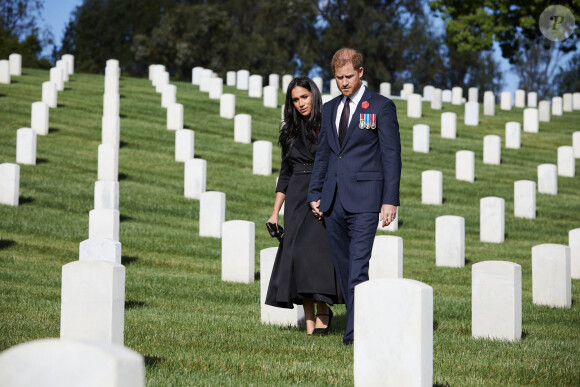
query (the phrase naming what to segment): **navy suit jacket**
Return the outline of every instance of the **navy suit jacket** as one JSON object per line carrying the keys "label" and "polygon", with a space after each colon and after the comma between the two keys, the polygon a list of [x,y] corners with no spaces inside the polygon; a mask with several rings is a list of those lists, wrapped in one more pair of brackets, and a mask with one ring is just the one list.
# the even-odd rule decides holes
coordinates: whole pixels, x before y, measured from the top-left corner
{"label": "navy suit jacket", "polygon": [[[319,211],[327,212],[332,203],[336,188],[345,210],[352,213],[371,212],[380,212],[382,204],[399,205],[399,189],[401,170],[401,151],[399,127],[394,103],[389,99],[366,88],[352,118],[342,146],[339,143],[335,118],[342,95],[324,104],[323,108],[321,128],[319,134],[319,142],[308,193],[308,202],[321,200]],[[360,113],[376,114],[376,129],[359,129]]]}

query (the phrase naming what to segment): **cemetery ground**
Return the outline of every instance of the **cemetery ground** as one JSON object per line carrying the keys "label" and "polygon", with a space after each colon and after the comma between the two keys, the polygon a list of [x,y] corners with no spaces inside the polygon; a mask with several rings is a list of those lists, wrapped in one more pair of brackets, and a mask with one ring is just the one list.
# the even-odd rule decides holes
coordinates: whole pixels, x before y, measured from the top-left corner
{"label": "cemetery ground", "polygon": [[[558,195],[537,194],[537,218],[527,219],[513,217],[514,181],[525,179],[537,181],[537,165],[557,162],[557,146],[571,145],[573,132],[580,129],[580,111],[552,117],[549,123],[541,122],[539,133],[522,132],[522,149],[505,149],[505,122],[523,120],[523,109],[501,110],[496,104],[496,116],[479,115],[480,126],[463,125],[464,107],[444,103],[441,111],[431,110],[428,102],[424,102],[422,119],[407,118],[406,101],[395,100],[400,124],[403,163],[399,230],[390,234],[404,238],[404,276],[434,287],[433,382],[437,385],[580,385],[580,280],[572,279],[572,305],[571,309],[533,305],[532,296],[531,247],[544,243],[568,244],[568,230],[580,227],[580,177],[558,177]],[[337,306],[330,336],[308,338],[302,329],[265,325],[260,322],[259,251],[277,245],[263,226],[271,212],[281,154],[275,146],[272,176],[252,175],[252,145],[233,142],[233,120],[219,118],[219,102],[189,83],[177,82],[177,102],[184,104],[184,126],[195,131],[195,157],[207,160],[207,190],[226,193],[226,220],[248,220],[256,223],[256,281],[249,284],[221,282],[221,239],[198,236],[199,201],[183,198],[184,165],[174,160],[175,133],[166,129],[166,111],[149,80],[121,77],[121,139],[119,165],[122,261],[126,268],[125,345],[145,356],[147,385],[351,385],[353,381],[353,348],[342,345],[345,306]],[[61,277],[62,266],[78,259],[79,243],[88,238],[88,215],[93,206],[94,183],[97,179],[97,148],[100,143],[104,80],[100,75],[74,74],[58,97],[58,108],[50,110],[50,134],[37,137],[37,165],[20,165],[20,206],[0,206],[0,351],[30,340],[59,337]],[[485,260],[506,260],[522,265],[522,340],[515,342],[474,339],[471,335],[471,265]],[[26,69],[8,85],[0,85],[0,162],[15,162],[17,128],[29,127],[31,103],[41,100],[41,84],[48,79],[48,71]],[[465,268],[435,267],[435,217],[456,214],[465,218]],[[224,86],[224,92],[236,94],[236,113],[252,114],[252,140],[267,140],[276,144],[281,109],[264,108],[261,99],[248,98],[247,92]],[[484,243],[479,240],[479,198],[497,196],[505,199],[505,243]],[[432,168],[443,172],[443,205],[421,205],[421,172]],[[475,151],[475,183],[455,180],[455,152],[462,149]],[[483,135],[496,134],[502,137],[501,166],[482,163]],[[430,126],[430,153],[412,152],[412,126],[422,122]],[[457,113],[457,139],[440,138],[440,113],[450,111]]]}

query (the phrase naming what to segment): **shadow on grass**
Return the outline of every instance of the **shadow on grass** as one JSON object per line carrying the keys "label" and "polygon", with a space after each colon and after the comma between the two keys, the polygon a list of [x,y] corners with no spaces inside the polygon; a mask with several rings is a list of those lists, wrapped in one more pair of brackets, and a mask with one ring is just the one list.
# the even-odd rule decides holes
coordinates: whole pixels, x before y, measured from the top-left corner
{"label": "shadow on grass", "polygon": [[156,367],[158,362],[162,361],[163,359],[163,358],[155,356],[150,356],[146,355],[145,357],[144,355],[144,359],[146,367]]}
{"label": "shadow on grass", "polygon": [[126,300],[125,303],[125,309],[138,309],[146,306],[146,303],[142,301],[130,300]]}
{"label": "shadow on grass", "polygon": [[0,98],[5,97],[8,95],[0,93]]}
{"label": "shadow on grass", "polygon": [[9,248],[10,247],[16,244],[17,243],[13,240],[8,240],[0,239],[0,250]]}
{"label": "shadow on grass", "polygon": [[36,160],[36,164],[44,164],[48,163],[48,159],[44,158],[37,158]]}
{"label": "shadow on grass", "polygon": [[122,256],[121,259],[122,264],[126,266],[127,265],[129,265],[133,263],[139,259],[137,256]]}
{"label": "shadow on grass", "polygon": [[57,103],[57,108],[67,107],[66,106],[66,105],[59,103]]}
{"label": "shadow on grass", "polygon": [[434,331],[437,330],[438,326],[438,321],[434,320],[433,321],[433,329]]}
{"label": "shadow on grass", "polygon": [[124,173],[119,173],[118,176],[118,181],[127,180],[128,178],[128,174]]}
{"label": "shadow on grass", "polygon": [[260,272],[256,272],[254,277],[255,281],[259,281],[260,279]]}
{"label": "shadow on grass", "polygon": [[122,118],[126,118],[129,117],[125,114],[120,114],[119,117]]}
{"label": "shadow on grass", "polygon": [[19,205],[23,205],[32,203],[34,202],[34,198],[30,197],[25,197],[21,196],[20,198],[19,196]]}
{"label": "shadow on grass", "polygon": [[120,141],[119,143],[119,147],[122,148],[126,147],[128,144],[128,143],[124,141]]}
{"label": "shadow on grass", "polygon": [[434,382],[433,387],[447,387],[451,385],[447,382],[442,382],[444,383],[435,383]]}
{"label": "shadow on grass", "polygon": [[57,128],[50,127],[49,129],[49,133],[57,133],[61,130]]}
{"label": "shadow on grass", "polygon": [[124,222],[133,220],[133,217],[121,214],[120,217],[120,222]]}

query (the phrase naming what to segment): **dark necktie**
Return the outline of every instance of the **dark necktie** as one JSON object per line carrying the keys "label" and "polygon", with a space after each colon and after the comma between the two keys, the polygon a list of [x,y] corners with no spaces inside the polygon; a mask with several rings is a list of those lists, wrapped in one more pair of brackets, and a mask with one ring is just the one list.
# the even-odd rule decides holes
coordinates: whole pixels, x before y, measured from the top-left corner
{"label": "dark necktie", "polygon": [[348,128],[348,124],[350,113],[350,98],[348,97],[347,96],[341,116],[339,124],[339,142],[342,147],[342,144]]}

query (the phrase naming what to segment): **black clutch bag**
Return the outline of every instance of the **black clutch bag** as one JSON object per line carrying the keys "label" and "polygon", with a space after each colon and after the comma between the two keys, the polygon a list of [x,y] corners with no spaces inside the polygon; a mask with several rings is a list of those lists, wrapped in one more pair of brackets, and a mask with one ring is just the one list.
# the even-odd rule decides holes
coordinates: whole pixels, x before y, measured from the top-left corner
{"label": "black clutch bag", "polygon": [[266,226],[271,237],[275,237],[280,241],[281,241],[284,233],[284,229],[279,225],[278,226],[274,223],[270,223],[268,222],[267,221]]}

